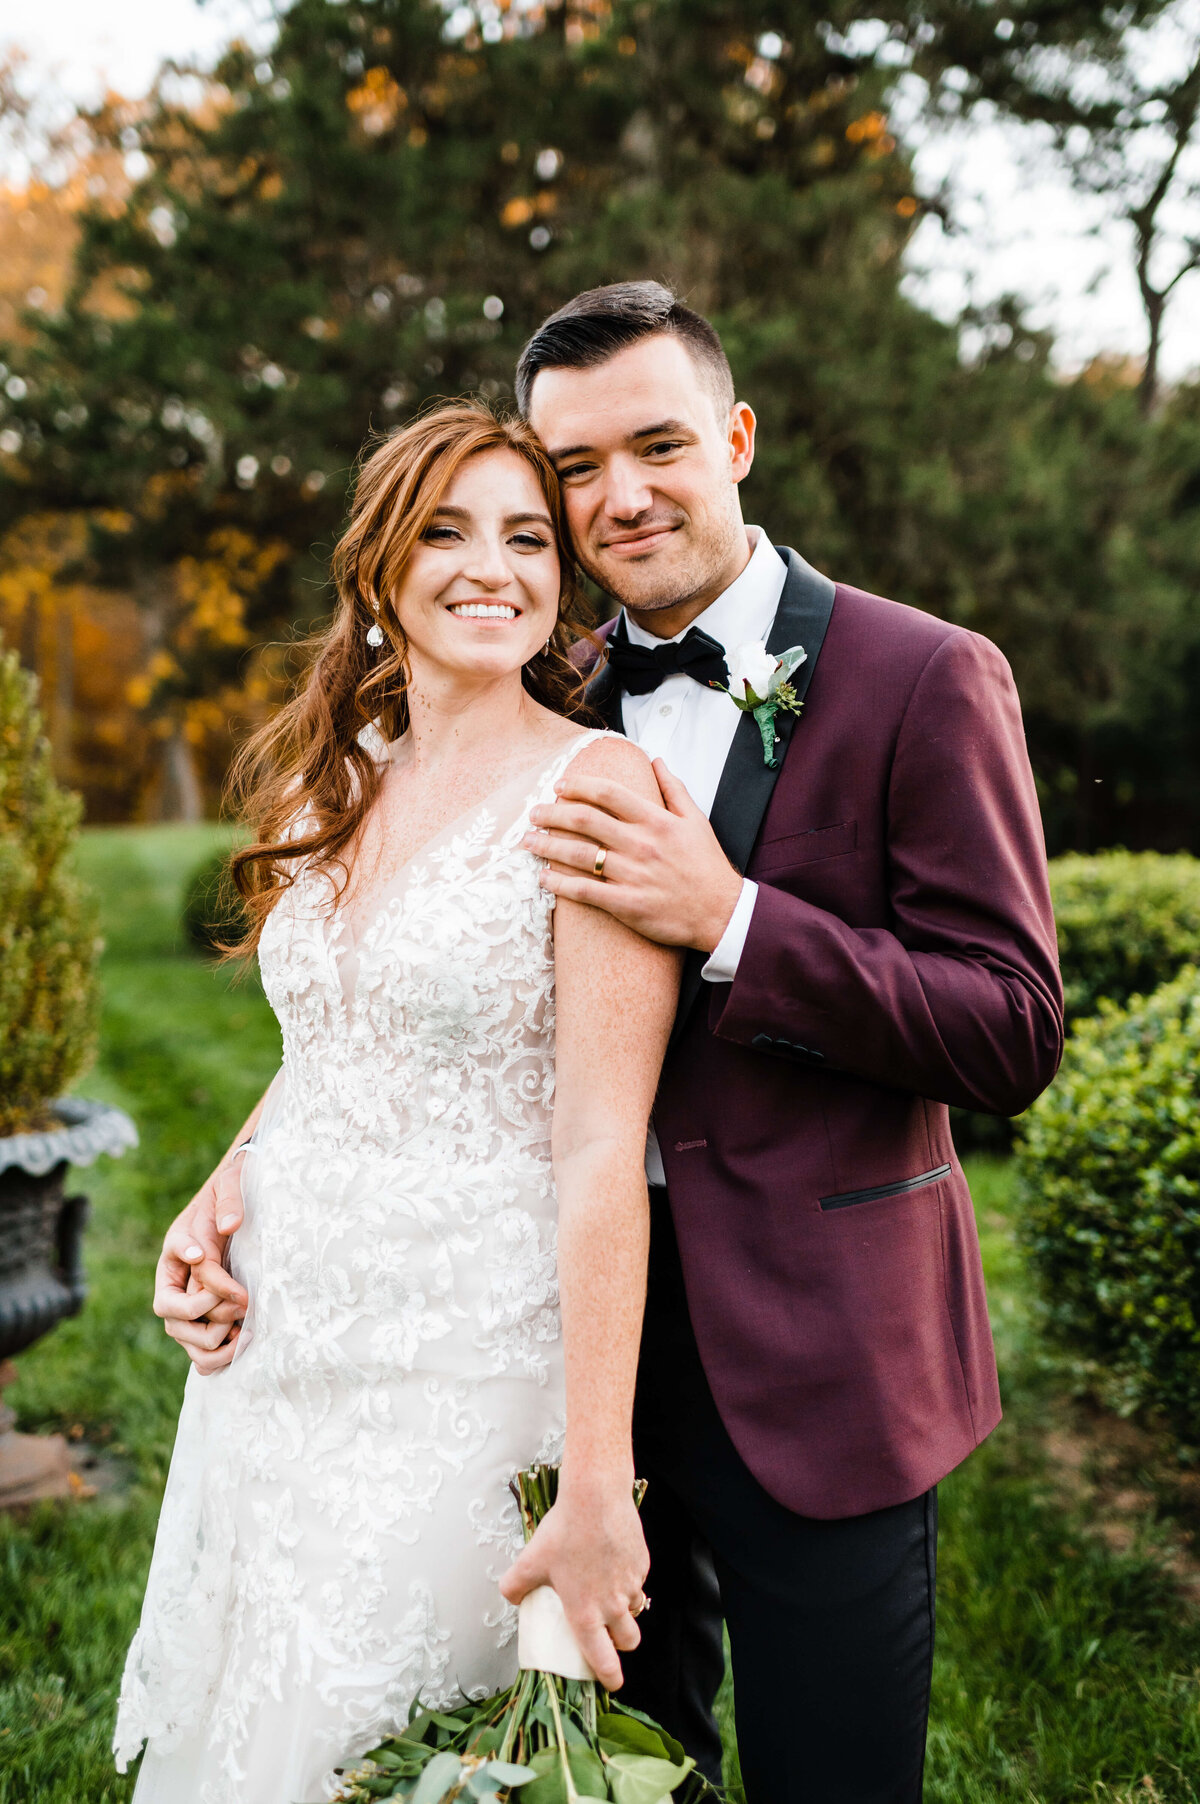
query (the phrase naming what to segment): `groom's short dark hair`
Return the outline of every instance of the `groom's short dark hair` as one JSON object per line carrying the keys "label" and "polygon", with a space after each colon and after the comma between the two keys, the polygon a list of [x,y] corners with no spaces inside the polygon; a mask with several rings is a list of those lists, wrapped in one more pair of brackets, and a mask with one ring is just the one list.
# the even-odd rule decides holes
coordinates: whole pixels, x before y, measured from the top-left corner
{"label": "groom's short dark hair", "polygon": [[708,385],[722,423],[735,401],[735,391],[729,363],[717,332],[704,317],[682,304],[670,289],[655,281],[618,282],[579,294],[543,321],[524,347],[516,369],[516,400],[523,416],[528,414],[531,391],[536,376],[546,368],[592,368],[641,339],[662,333],[680,339]]}

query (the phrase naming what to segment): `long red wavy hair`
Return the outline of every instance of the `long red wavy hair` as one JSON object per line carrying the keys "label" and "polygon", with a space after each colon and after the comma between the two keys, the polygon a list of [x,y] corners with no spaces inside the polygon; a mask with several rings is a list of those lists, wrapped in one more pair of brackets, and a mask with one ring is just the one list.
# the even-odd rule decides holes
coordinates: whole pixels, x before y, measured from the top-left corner
{"label": "long red wavy hair", "polygon": [[[523,667],[523,686],[538,702],[568,717],[586,713],[583,678],[568,656],[570,646],[586,629],[579,613],[579,589],[556,472],[533,430],[519,418],[499,418],[480,402],[442,404],[380,442],[360,464],[347,528],[335,548],[331,564],[338,597],[332,624],[308,641],[309,669],[296,694],[242,746],[232,768],[227,800],[253,833],[253,841],[232,854],[231,872],[248,914],[248,931],[228,955],[244,957],[255,951],[266,917],[293,880],[300,860],[329,869],[339,896],[349,876],[344,857],[378,793],[382,769],[358,737],[373,722],[387,742],[399,737],[408,726],[406,640],[392,601],[409,560],[461,464],[480,453],[506,448],[525,459],[537,477],[553,521],[562,571],[558,618],[549,646]],[[383,647],[371,648],[366,633],[377,620],[385,634]]]}

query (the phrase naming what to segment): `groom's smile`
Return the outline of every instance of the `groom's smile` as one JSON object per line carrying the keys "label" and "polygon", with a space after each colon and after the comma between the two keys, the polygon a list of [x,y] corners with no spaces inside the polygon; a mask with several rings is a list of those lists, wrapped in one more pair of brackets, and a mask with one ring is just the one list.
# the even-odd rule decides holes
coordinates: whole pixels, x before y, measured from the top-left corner
{"label": "groom's smile", "polygon": [[636,558],[649,556],[666,543],[670,535],[682,529],[687,522],[681,520],[669,524],[650,523],[636,531],[608,537],[604,542],[605,548],[619,557]]}

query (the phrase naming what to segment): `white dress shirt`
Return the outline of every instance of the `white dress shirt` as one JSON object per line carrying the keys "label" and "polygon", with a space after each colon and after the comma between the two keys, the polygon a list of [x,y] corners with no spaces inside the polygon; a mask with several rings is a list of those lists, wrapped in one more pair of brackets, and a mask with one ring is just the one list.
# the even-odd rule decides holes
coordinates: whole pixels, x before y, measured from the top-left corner
{"label": "white dress shirt", "polygon": [[[726,694],[706,687],[684,673],[669,675],[656,690],[644,695],[622,696],[622,723],[626,735],[652,758],[661,757],[706,815],[710,815],[720,778],[742,715]],[[728,656],[743,644],[769,638],[786,578],[786,567],[762,529],[752,526],[746,528],[753,549],[749,561],[735,581],[691,623],[719,642]],[[732,982],[745,943],[757,893],[756,883],[744,878],[738,900],[722,938],[701,971],[709,982]],[[664,1165],[652,1125],[647,1142],[646,1172],[649,1183],[665,1184]],[[651,648],[670,642],[647,632],[625,615],[624,628],[631,643]]]}

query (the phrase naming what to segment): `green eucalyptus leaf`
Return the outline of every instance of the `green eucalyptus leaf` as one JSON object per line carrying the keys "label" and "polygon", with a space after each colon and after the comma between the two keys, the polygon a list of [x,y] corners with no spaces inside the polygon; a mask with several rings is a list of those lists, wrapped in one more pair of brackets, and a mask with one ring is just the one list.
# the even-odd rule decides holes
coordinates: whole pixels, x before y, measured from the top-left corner
{"label": "green eucalyptus leaf", "polygon": [[685,1757],[682,1747],[656,1726],[631,1717],[606,1712],[598,1715],[597,1721],[598,1731],[605,1752],[630,1752],[671,1760],[681,1760]]}
{"label": "green eucalyptus leaf", "polygon": [[[548,1748],[534,1756],[531,1764],[537,1777],[525,1783],[520,1794],[521,1804],[567,1804],[567,1793],[561,1755],[557,1748]],[[599,1757],[589,1749],[574,1746],[567,1750],[572,1780],[577,1790],[603,1797],[606,1790],[604,1769]]]}
{"label": "green eucalyptus leaf", "polygon": [[691,1759],[680,1765],[644,1755],[622,1753],[612,1756],[608,1763],[608,1775],[615,1804],[657,1804],[669,1795],[686,1778],[694,1763]]}
{"label": "green eucalyptus leaf", "polygon": [[412,1795],[411,1804],[439,1804],[458,1782],[462,1773],[462,1762],[458,1755],[448,1751],[437,1754],[429,1763],[422,1774]]}
{"label": "green eucalyptus leaf", "polygon": [[568,1804],[568,1796],[562,1769],[561,1759],[557,1748],[547,1748],[534,1755],[529,1763],[535,1775],[534,1779],[523,1787],[521,1793],[521,1804]]}
{"label": "green eucalyptus leaf", "polygon": [[786,682],[794,670],[807,661],[807,653],[802,646],[794,646],[781,654],[780,667],[776,681],[776,686],[781,683]]}
{"label": "green eucalyptus leaf", "polygon": [[600,1757],[589,1748],[571,1747],[568,1752],[571,1773],[578,1792],[602,1794],[607,1788],[604,1768]]}
{"label": "green eucalyptus leaf", "polygon": [[605,1709],[600,1713],[622,1718],[630,1718],[661,1734],[665,1734],[660,1725],[648,1715],[631,1705],[609,1696]]}
{"label": "green eucalyptus leaf", "polygon": [[509,1762],[491,1761],[488,1770],[498,1776],[504,1784],[510,1787],[520,1787],[529,1783],[536,1775],[532,1767]]}

